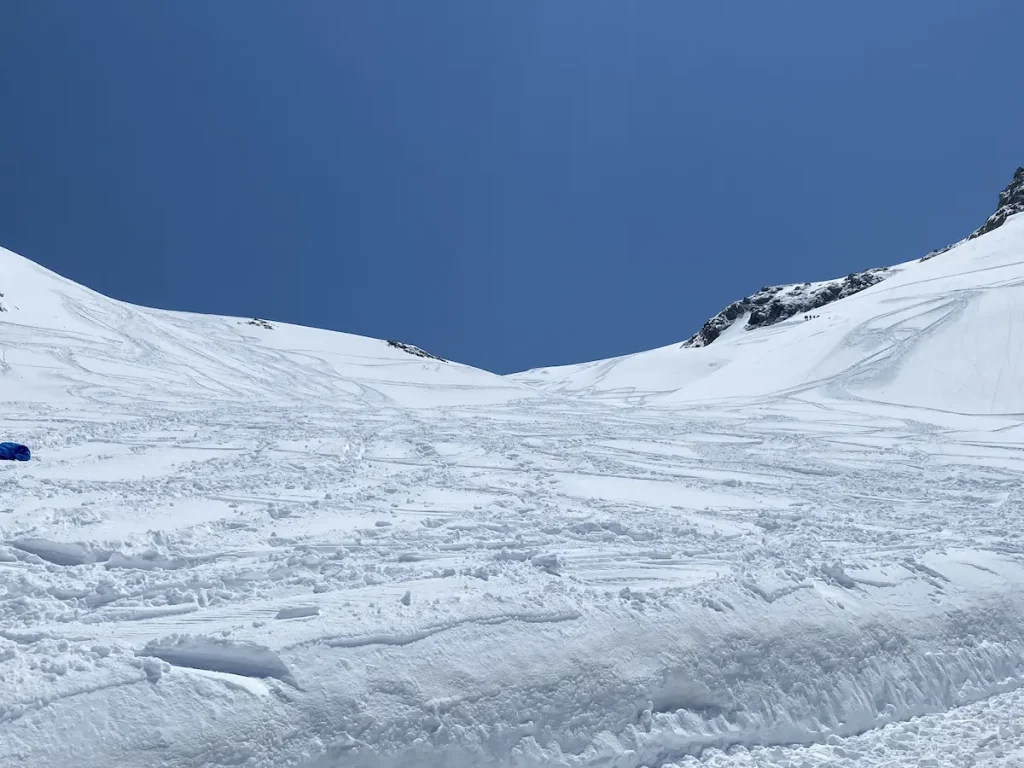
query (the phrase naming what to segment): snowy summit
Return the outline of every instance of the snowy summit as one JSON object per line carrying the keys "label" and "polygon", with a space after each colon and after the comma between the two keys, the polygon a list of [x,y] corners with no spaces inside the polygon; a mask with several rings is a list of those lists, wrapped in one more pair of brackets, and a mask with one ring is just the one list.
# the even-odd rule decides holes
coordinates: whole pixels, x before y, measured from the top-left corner
{"label": "snowy summit", "polygon": [[976,235],[937,255],[824,283],[768,288],[731,306],[688,342],[629,356],[502,377],[437,358],[418,347],[262,320],[158,311],[114,301],[0,249],[0,438],[31,446],[32,460],[0,464],[0,765],[165,768],[216,766],[275,768],[769,766],[1015,765],[1024,761],[1024,517],[1024,344],[1024,168]]}

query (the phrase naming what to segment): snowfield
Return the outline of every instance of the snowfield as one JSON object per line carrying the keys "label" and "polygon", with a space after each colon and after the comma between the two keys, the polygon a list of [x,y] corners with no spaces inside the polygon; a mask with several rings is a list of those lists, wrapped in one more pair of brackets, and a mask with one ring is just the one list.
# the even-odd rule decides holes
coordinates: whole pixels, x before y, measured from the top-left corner
{"label": "snowfield", "polygon": [[1024,765],[1024,214],[927,261],[899,265],[885,281],[803,317],[719,338],[705,348],[670,347],[612,360],[501,377],[371,339],[281,324],[151,310],[110,300],[0,249],[0,437],[30,444],[33,462],[0,465],[0,766],[338,768],[533,766],[629,768]]}

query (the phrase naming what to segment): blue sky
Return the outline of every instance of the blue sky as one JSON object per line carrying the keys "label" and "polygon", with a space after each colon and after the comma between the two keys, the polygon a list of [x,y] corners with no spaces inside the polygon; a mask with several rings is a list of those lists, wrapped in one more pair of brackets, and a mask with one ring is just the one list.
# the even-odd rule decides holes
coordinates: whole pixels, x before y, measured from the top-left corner
{"label": "blue sky", "polygon": [[570,0],[352,1],[175,0],[0,2],[0,244],[110,296],[163,308],[263,317],[413,342],[436,353],[499,372],[613,356],[682,340],[723,305],[764,284],[819,279],[913,258],[966,235],[993,210],[997,194],[1024,159],[1024,105],[1018,81],[1024,6],[1019,0],[791,1]]}

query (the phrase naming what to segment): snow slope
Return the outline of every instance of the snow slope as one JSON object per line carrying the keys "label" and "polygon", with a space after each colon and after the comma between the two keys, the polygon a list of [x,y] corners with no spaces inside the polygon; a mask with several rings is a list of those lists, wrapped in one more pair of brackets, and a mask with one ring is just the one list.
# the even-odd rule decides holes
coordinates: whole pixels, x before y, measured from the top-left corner
{"label": "snow slope", "polygon": [[524,388],[492,374],[453,363],[430,360],[375,339],[290,325],[147,309],[111,300],[65,279],[9,251],[0,248],[0,285],[7,311],[0,317],[4,330],[0,399],[35,403],[137,401],[159,403],[236,402],[241,398],[256,398],[277,403],[328,401],[362,406],[368,402],[426,405],[466,403],[498,403],[531,395]]}
{"label": "snow slope", "polygon": [[932,259],[899,265],[885,281],[820,309],[812,320],[797,316],[772,326],[724,336],[707,347],[681,348],[675,345],[608,361],[530,371],[511,377],[550,392],[636,403],[661,404],[718,404],[797,395],[810,399],[835,399],[854,404],[887,404],[969,414],[1024,413],[1024,344],[1017,337],[1024,324],[1024,217],[1018,214],[1004,226]]}
{"label": "snow slope", "polygon": [[4,435],[31,443],[37,461],[0,467],[0,766],[299,766],[310,768],[439,766],[913,765],[996,765],[1022,755],[1019,690],[1024,679],[1024,394],[1015,331],[1024,276],[1024,215],[1004,226],[827,307],[813,321],[796,318],[695,349],[671,347],[609,361],[503,377],[406,353],[380,341],[290,326],[149,310],[107,299],[1,251],[0,414]]}

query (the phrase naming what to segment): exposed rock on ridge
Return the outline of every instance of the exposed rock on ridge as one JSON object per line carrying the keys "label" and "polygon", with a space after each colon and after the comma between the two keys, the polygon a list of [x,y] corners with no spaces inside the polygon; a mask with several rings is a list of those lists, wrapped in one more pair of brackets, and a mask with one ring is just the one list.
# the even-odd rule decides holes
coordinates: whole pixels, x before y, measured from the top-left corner
{"label": "exposed rock on ridge", "polygon": [[745,326],[746,330],[778,323],[795,315],[812,311],[840,299],[854,294],[882,281],[889,276],[889,268],[877,268],[849,275],[843,278],[816,283],[768,286],[751,295],[731,304],[706,322],[700,331],[683,343],[683,347],[704,347],[716,340],[722,332],[740,318],[750,313]]}
{"label": "exposed rock on ridge", "polygon": [[942,254],[963,243],[988,233],[1001,226],[1010,216],[1020,213],[1024,213],[1024,167],[1018,167],[1011,182],[1004,190],[1000,192],[996,211],[987,219],[985,223],[966,238],[958,242],[931,252],[922,257],[921,262]]}
{"label": "exposed rock on ridge", "polygon": [[412,355],[426,359],[442,362],[449,362],[443,358],[432,354],[416,346],[395,340],[388,340],[386,343],[391,347],[405,352]]}
{"label": "exposed rock on ridge", "polygon": [[997,210],[980,228],[970,235],[968,239],[972,239],[987,233],[1001,226],[1011,216],[1018,213],[1024,213],[1024,167],[1018,167],[1011,182],[999,195]]}
{"label": "exposed rock on ridge", "polygon": [[[699,331],[683,343],[683,347],[701,347],[712,343],[737,320],[749,314],[745,330],[771,325],[798,314],[809,312],[858,292],[880,282],[892,274],[890,268],[876,268],[848,275],[844,278],[818,283],[770,286],[729,305],[707,321]],[[984,224],[963,240],[925,255],[921,260],[924,261],[944,253],[962,243],[985,234],[1001,226],[1010,216],[1024,212],[1024,167],[1019,167],[1009,185],[1000,193],[997,208]]]}

